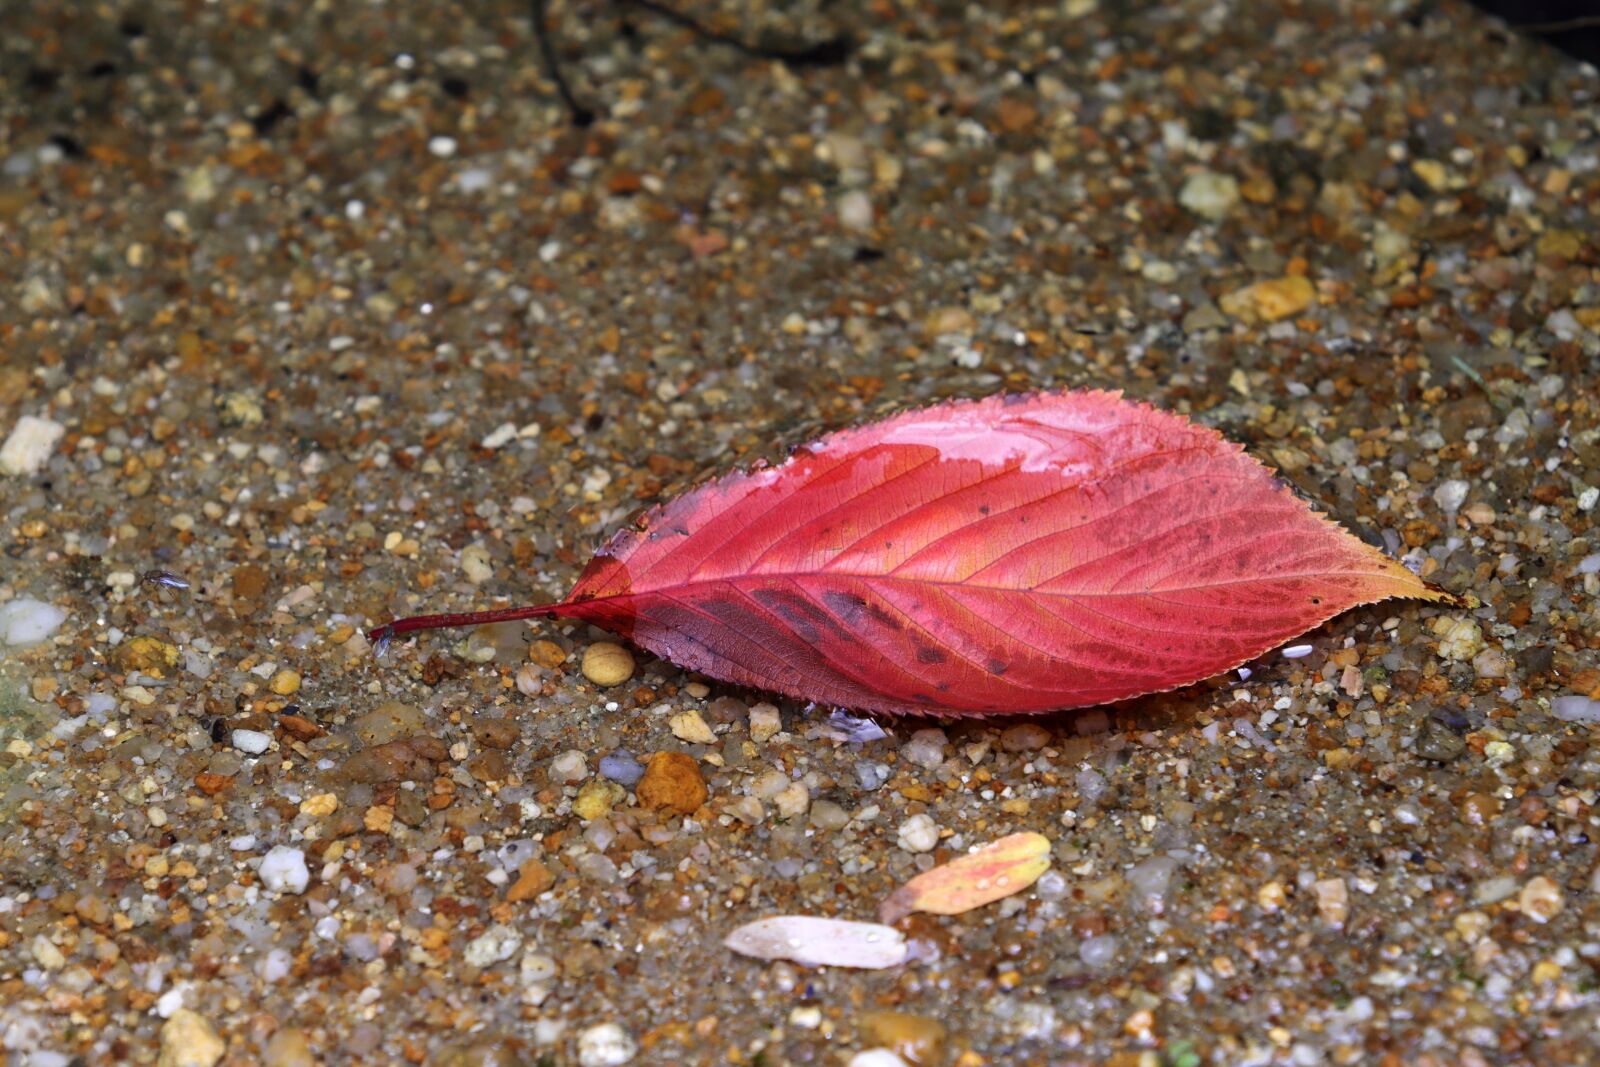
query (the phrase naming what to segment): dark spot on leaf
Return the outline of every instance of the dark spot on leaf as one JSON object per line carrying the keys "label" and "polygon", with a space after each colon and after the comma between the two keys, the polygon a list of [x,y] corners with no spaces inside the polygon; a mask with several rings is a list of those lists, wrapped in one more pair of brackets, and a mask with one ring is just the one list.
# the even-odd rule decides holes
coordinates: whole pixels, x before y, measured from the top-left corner
{"label": "dark spot on leaf", "polygon": [[868,614],[872,620],[885,628],[898,631],[902,628],[902,623],[894,615],[875,603],[869,603],[867,607]]}
{"label": "dark spot on leaf", "polygon": [[823,593],[823,599],[827,606],[838,614],[847,624],[855,625],[868,607],[867,601],[859,595],[841,590],[828,590]]}
{"label": "dark spot on leaf", "polygon": [[986,515],[990,514],[990,506],[986,505],[980,505],[978,509],[979,513],[986,516]]}
{"label": "dark spot on leaf", "polygon": [[847,640],[853,640],[856,636],[845,629],[838,619],[801,594],[778,588],[766,587],[753,590],[752,595],[761,603],[776,613],[788,623],[805,643],[815,646],[819,643],[824,630]]}
{"label": "dark spot on leaf", "polygon": [[940,650],[931,646],[919,644],[917,650],[917,660],[922,663],[941,663],[947,661],[947,656]]}
{"label": "dark spot on leaf", "polygon": [[987,667],[990,673],[999,676],[1004,674],[1008,669],[1008,664],[997,658],[992,658],[987,662]]}

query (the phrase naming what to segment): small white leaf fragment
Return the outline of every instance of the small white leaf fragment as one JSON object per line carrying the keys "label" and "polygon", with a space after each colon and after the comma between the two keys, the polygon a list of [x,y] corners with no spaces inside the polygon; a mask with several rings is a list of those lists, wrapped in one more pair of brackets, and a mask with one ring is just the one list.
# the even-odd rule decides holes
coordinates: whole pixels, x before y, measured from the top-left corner
{"label": "small white leaf fragment", "polygon": [[746,924],[732,931],[724,940],[724,946],[742,955],[768,960],[788,960],[802,965],[880,969],[899,965],[907,959],[908,949],[902,934],[891,927],[878,924],[804,916],[776,916]]}

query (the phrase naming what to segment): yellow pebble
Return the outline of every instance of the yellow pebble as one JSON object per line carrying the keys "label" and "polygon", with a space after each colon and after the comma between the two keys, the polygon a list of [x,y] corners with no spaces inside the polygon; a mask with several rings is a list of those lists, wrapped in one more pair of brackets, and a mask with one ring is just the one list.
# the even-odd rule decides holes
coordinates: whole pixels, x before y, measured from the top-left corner
{"label": "yellow pebble", "polygon": [[300,688],[301,678],[297,672],[285,669],[277,672],[271,680],[270,687],[273,692],[279,695],[287,696],[293,694]]}
{"label": "yellow pebble", "polygon": [[601,817],[610,813],[616,804],[626,797],[626,792],[617,782],[590,782],[582,787],[574,801],[572,810],[585,822]]}
{"label": "yellow pebble", "polygon": [[625,648],[613,642],[597,642],[586,649],[582,662],[582,672],[589,681],[600,686],[611,686],[623,683],[631,678],[635,669],[635,662],[631,653]]}
{"label": "yellow pebble", "polygon": [[338,806],[338,797],[332,793],[324,793],[312,796],[302,801],[299,807],[300,813],[319,817],[328,815],[334,812]]}

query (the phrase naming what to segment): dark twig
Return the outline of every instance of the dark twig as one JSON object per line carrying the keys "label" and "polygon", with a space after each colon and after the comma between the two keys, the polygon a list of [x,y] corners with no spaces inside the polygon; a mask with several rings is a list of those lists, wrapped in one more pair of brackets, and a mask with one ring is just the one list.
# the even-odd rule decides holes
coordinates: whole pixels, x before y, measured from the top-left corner
{"label": "dark twig", "polygon": [[595,120],[596,116],[594,111],[582,105],[576,98],[563,74],[546,26],[547,0],[530,0],[532,27],[547,74],[555,84],[558,93],[572,117],[573,125],[582,128],[590,126]]}

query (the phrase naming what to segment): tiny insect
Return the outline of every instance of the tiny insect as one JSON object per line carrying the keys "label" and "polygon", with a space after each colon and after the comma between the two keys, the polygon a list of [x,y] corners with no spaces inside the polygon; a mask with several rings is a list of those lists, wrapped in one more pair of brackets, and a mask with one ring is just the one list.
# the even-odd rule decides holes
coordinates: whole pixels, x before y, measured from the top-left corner
{"label": "tiny insect", "polygon": [[168,588],[179,589],[188,589],[192,586],[189,581],[168,571],[156,569],[145,572],[141,577],[141,583],[160,585]]}

